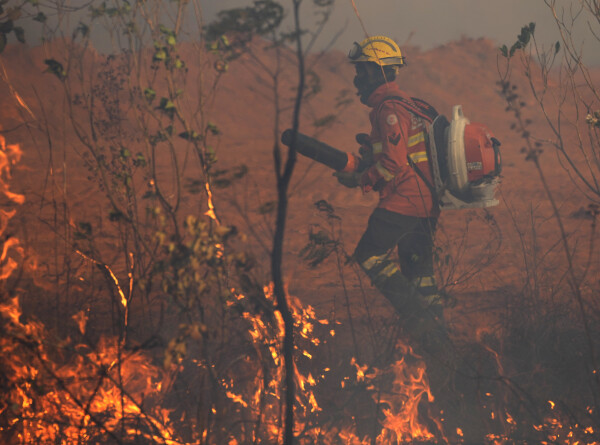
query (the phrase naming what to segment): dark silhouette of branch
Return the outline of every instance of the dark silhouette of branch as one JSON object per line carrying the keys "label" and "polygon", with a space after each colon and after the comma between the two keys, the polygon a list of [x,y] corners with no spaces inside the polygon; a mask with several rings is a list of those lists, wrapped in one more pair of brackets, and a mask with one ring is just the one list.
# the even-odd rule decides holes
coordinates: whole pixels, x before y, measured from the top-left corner
{"label": "dark silhouette of branch", "polygon": [[292,139],[285,165],[282,172],[281,148],[277,137],[274,146],[274,157],[277,180],[278,203],[272,257],[272,274],[277,305],[283,319],[285,332],[283,349],[285,366],[285,422],[284,445],[292,445],[294,437],[294,410],[295,391],[293,355],[294,349],[294,321],[287,302],[282,275],[282,261],[284,236],[288,202],[287,193],[296,161],[296,142],[305,81],[304,64],[299,18],[299,12],[300,0],[294,0],[293,3],[296,49],[299,77],[293,114]]}

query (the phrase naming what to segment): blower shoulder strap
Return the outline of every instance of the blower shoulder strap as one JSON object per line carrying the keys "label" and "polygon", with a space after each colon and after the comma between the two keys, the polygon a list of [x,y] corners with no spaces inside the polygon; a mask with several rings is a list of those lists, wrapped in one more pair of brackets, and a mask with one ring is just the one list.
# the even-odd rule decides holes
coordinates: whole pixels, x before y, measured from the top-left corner
{"label": "blower shoulder strap", "polygon": [[430,191],[433,198],[437,205],[439,205],[438,200],[438,195],[436,190],[432,183],[427,179],[421,170],[408,155],[407,158],[408,162],[411,167],[425,184]]}
{"label": "blower shoulder strap", "polygon": [[439,114],[435,108],[425,101],[421,99],[415,97],[411,97],[410,100],[405,98],[401,96],[389,96],[384,99],[384,102],[390,100],[394,100],[398,102],[408,111],[424,119],[429,123],[432,123],[433,121]]}

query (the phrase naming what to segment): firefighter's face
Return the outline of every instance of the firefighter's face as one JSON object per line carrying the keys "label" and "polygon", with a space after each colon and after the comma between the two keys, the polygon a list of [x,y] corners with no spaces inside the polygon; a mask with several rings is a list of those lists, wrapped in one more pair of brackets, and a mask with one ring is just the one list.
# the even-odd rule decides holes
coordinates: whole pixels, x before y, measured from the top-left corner
{"label": "firefighter's face", "polygon": [[356,73],[354,79],[354,84],[357,89],[359,89],[363,86],[372,83],[372,81],[376,67],[376,65],[368,63],[355,63],[355,69]]}
{"label": "firefighter's face", "polygon": [[355,63],[355,69],[356,73],[353,81],[354,85],[357,89],[357,95],[360,96],[361,102],[366,104],[369,96],[373,92],[374,88],[381,83],[381,68],[374,63]]}

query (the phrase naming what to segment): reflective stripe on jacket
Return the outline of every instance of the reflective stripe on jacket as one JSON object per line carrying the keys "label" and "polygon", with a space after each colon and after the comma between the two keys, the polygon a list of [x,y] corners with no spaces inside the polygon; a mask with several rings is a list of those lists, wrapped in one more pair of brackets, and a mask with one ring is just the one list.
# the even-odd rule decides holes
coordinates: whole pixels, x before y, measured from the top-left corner
{"label": "reflective stripe on jacket", "polygon": [[399,96],[411,100],[395,83],[386,83],[375,90],[370,97],[368,102],[372,110],[369,115],[372,127],[370,135],[374,164],[364,172],[361,178],[361,185],[364,191],[375,189],[379,191],[380,198],[378,207],[409,216],[430,217],[439,217],[439,210],[427,185],[407,162],[409,157],[429,182],[433,184],[426,148],[426,128],[422,119],[411,113],[397,100],[385,98],[392,96]]}

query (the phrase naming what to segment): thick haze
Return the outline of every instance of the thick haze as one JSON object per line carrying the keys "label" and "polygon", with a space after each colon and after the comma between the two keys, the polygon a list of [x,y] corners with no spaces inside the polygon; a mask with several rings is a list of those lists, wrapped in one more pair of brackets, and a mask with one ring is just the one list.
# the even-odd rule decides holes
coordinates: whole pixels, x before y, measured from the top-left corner
{"label": "thick haze", "polygon": [[[536,22],[536,38],[539,44],[550,49],[560,37],[552,14],[545,2],[556,2],[558,10],[564,10],[566,15],[570,17],[569,8],[576,12],[582,0],[354,0],[368,35],[385,35],[394,39],[401,45],[408,43],[425,50],[463,37],[476,38],[484,37],[492,40],[499,45],[503,44],[510,45],[515,42],[522,26],[532,22]],[[329,47],[337,35],[332,47],[347,52],[353,41],[361,41],[365,36],[352,5],[352,0],[335,0],[333,12],[320,37],[313,48],[319,50]],[[600,37],[600,25],[597,20],[584,13],[578,18],[575,33],[578,44],[582,44],[584,60],[587,64],[600,66],[600,44],[590,31],[590,27]],[[253,5],[254,0],[200,0],[204,24],[212,22],[220,10]],[[303,0],[301,6],[301,24],[304,29],[317,30],[314,4],[315,0]],[[80,20],[89,21],[89,0],[76,0],[71,3],[73,7],[82,7],[68,22],[73,28]],[[19,24],[25,27],[28,41],[35,45],[39,40],[40,23],[30,21]],[[111,51],[109,40],[97,27],[92,39],[98,50],[105,52]],[[198,29],[191,9],[187,27],[191,36],[198,36]],[[291,0],[279,0],[286,9],[287,18],[284,26],[291,28]],[[50,27],[56,26],[56,10],[46,9]],[[95,0],[97,6],[102,0]]]}
{"label": "thick haze", "polygon": [[[427,49],[465,36],[472,38],[487,37],[499,44],[510,45],[515,42],[522,26],[531,22],[536,22],[536,39],[547,48],[560,39],[551,11],[543,0],[355,0],[358,11],[369,35],[386,35],[394,39],[401,45],[406,42]],[[336,34],[340,32],[334,47],[346,52],[352,42],[364,39],[364,32],[354,12],[351,0],[336,0],[333,14],[317,47],[326,46]],[[589,33],[587,17],[578,19],[578,39],[583,42],[583,51],[587,63],[600,66],[600,43]],[[213,20],[219,10],[254,4],[251,0],[206,0],[202,2],[206,22]],[[314,19],[311,9],[313,0],[304,0],[302,4],[303,25],[309,28]],[[580,4],[578,0],[557,0],[556,4],[568,14],[568,8]],[[281,1],[291,16],[290,1]],[[600,36],[600,27],[595,20],[592,25]]]}

